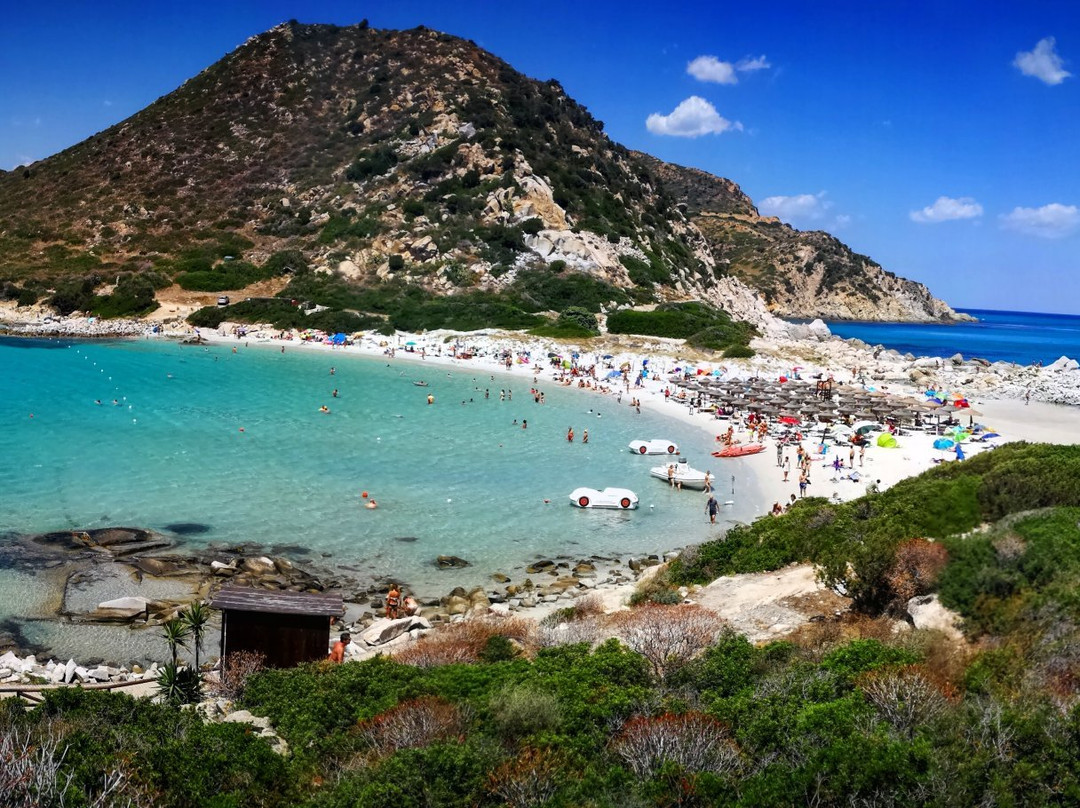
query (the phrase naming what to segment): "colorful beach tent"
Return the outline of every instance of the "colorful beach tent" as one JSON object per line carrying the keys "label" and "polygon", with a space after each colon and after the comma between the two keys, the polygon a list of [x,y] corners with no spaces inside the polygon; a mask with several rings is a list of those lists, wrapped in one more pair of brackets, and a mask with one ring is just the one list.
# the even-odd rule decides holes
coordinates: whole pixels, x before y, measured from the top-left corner
{"label": "colorful beach tent", "polygon": [[877,437],[877,446],[885,448],[897,448],[898,444],[895,437],[890,433],[883,433]]}
{"label": "colorful beach tent", "polygon": [[947,438],[938,438],[933,443],[933,448],[941,450],[945,450],[952,449],[955,445],[954,441]]}
{"label": "colorful beach tent", "polygon": [[335,345],[344,345],[347,339],[346,334],[342,333],[335,333],[331,338],[331,343]]}

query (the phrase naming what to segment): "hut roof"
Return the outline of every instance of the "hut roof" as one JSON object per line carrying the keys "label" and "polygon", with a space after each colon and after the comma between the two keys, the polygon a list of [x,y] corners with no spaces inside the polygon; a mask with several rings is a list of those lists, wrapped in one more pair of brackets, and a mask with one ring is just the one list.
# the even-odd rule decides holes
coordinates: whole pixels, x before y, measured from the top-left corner
{"label": "hut roof", "polygon": [[265,590],[246,587],[228,586],[223,588],[209,601],[212,607],[224,610],[281,614],[298,614],[336,616],[342,615],[344,610],[342,596],[333,594]]}

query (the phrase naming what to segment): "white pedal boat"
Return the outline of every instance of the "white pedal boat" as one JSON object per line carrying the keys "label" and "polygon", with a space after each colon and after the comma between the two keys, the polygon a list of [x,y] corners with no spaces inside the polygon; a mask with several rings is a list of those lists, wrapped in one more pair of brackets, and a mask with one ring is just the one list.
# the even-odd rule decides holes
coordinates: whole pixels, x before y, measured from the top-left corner
{"label": "white pedal boat", "polygon": [[626,510],[637,509],[639,501],[637,495],[631,490],[623,488],[606,488],[602,490],[585,487],[578,487],[569,496],[571,504],[580,508],[599,508]]}
{"label": "white pedal boat", "polygon": [[678,445],[673,441],[665,439],[653,439],[649,440],[637,440],[633,441],[628,445],[631,452],[642,455],[676,455],[679,451]]}
{"label": "white pedal boat", "polygon": [[[669,482],[672,478],[684,488],[703,490],[705,486],[705,472],[690,467],[685,459],[680,458],[675,462],[650,468],[650,475],[665,482]],[[673,467],[671,477],[669,477],[669,467]],[[710,478],[715,480],[715,475]]]}

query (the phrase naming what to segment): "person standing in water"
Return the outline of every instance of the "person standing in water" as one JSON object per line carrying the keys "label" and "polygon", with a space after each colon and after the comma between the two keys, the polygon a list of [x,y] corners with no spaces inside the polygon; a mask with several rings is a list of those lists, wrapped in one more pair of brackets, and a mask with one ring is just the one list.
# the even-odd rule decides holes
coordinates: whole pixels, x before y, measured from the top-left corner
{"label": "person standing in water", "polygon": [[572,427],[569,427],[567,434],[567,441],[571,444],[574,440],[574,432]]}
{"label": "person standing in water", "polygon": [[714,497],[710,495],[705,505],[705,511],[709,517],[710,523],[715,523],[716,517],[719,510],[719,505]]}
{"label": "person standing in water", "polygon": [[589,441],[589,434],[587,429],[586,428],[583,432],[582,441],[583,444],[587,444]]}

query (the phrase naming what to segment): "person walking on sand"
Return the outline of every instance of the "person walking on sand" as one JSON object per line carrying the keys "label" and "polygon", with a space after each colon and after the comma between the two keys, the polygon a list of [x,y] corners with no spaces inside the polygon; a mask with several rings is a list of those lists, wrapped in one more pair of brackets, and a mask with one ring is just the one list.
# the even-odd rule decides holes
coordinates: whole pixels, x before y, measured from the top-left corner
{"label": "person walking on sand", "polygon": [[855,447],[851,446],[849,453],[849,466],[854,468],[855,460]]}
{"label": "person walking on sand", "polygon": [[783,462],[783,444],[778,441],[776,445],[777,467],[781,467]]}
{"label": "person walking on sand", "polygon": [[716,517],[719,510],[719,505],[714,497],[710,495],[705,505],[705,511],[709,517],[710,523],[715,523]]}
{"label": "person walking on sand", "polygon": [[859,453],[859,466],[862,468],[865,455],[865,445],[860,446]]}
{"label": "person walking on sand", "polygon": [[801,498],[805,497],[806,489],[809,482],[806,473],[802,472],[799,479],[799,497]]}
{"label": "person walking on sand", "polygon": [[343,663],[345,658],[346,648],[351,642],[351,635],[347,632],[341,634],[339,640],[333,645],[329,655],[329,660],[334,663]]}
{"label": "person walking on sand", "polygon": [[784,459],[783,466],[783,482],[789,482],[790,462],[790,455],[786,455]]}
{"label": "person walking on sand", "polygon": [[401,602],[401,593],[395,583],[390,585],[390,589],[387,594],[385,604],[385,617],[391,619],[397,619]]}

